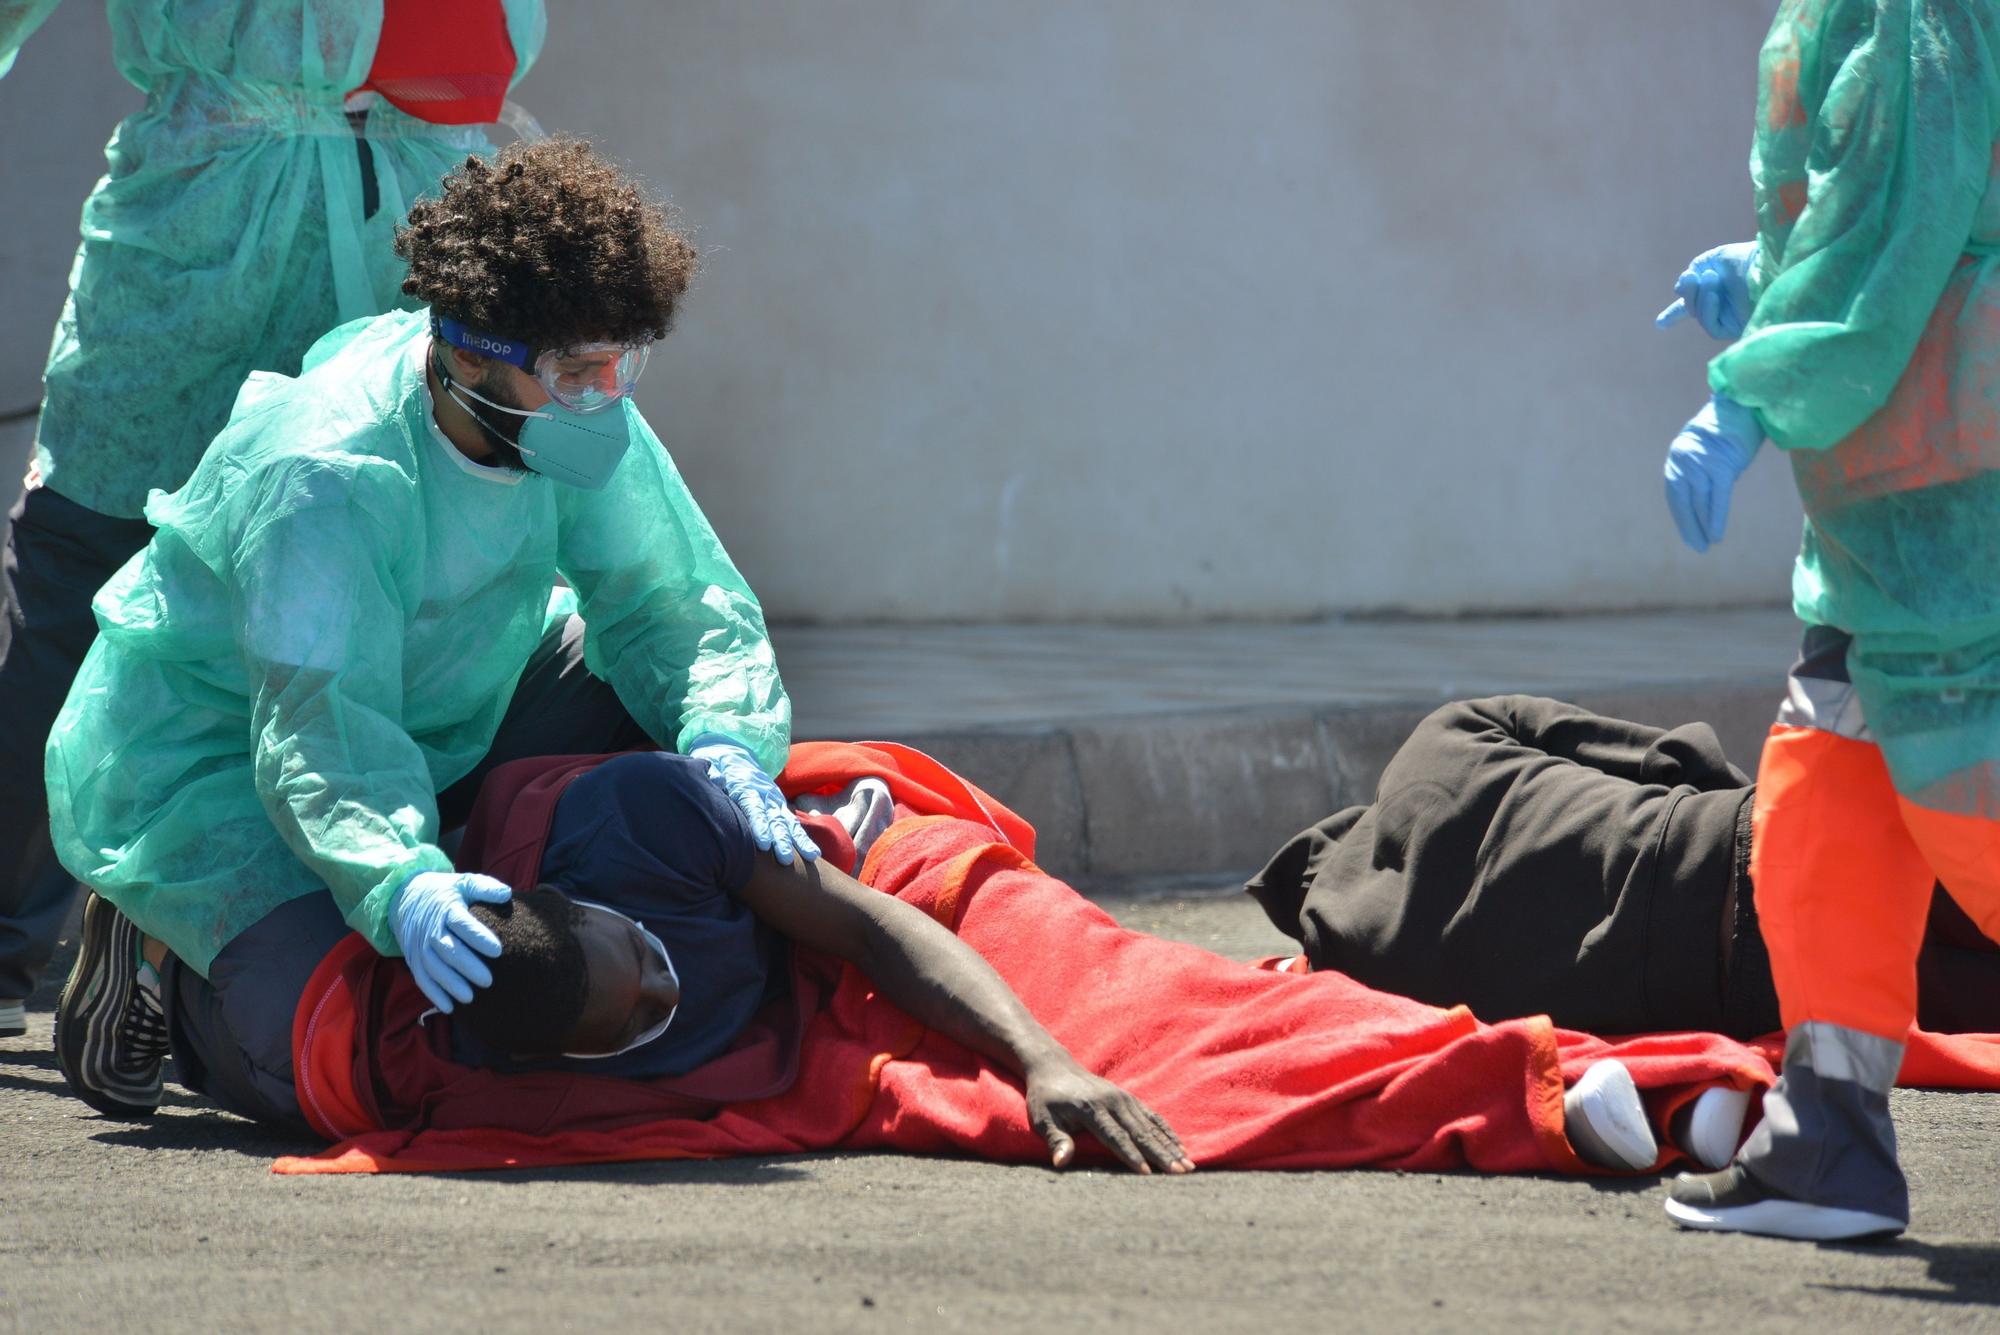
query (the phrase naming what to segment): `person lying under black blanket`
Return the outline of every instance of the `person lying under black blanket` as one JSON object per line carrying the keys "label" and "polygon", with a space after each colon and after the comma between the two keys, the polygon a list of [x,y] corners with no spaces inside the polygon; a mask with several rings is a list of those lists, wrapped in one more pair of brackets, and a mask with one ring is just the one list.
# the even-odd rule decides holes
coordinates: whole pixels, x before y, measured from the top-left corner
{"label": "person lying under black blanket", "polygon": [[[1778,1010],[1749,877],[1753,784],[1728,761],[1712,728],[1699,722],[1664,731],[1544,698],[1505,696],[1446,704],[1421,722],[1383,771],[1374,804],[1341,810],[1291,839],[1246,886],[1278,928],[1301,942],[1310,968],[1337,970],[1369,985],[1439,1005],[1464,1004],[1488,1022],[1546,1013],[1560,1026],[1607,1034],[1700,1029],[1747,1039],[1779,1029]],[[2000,948],[1987,940],[1939,887],[1920,964],[1919,1026],[1939,1033],[2000,1031]]]}

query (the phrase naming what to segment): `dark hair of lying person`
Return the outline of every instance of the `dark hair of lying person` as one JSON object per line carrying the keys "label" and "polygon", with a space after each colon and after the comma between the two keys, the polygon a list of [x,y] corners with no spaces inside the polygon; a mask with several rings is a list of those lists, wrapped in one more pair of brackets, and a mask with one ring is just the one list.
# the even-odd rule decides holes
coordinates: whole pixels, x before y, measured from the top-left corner
{"label": "dark hair of lying person", "polygon": [[470,904],[470,912],[495,933],[502,945],[499,957],[486,961],[494,977],[491,986],[475,989],[473,999],[455,1008],[453,1022],[463,1024],[482,1045],[501,1053],[549,1055],[560,1053],[583,1013],[589,990],[589,968],[579,933],[585,910],[553,886],[540,885],[501,904]]}

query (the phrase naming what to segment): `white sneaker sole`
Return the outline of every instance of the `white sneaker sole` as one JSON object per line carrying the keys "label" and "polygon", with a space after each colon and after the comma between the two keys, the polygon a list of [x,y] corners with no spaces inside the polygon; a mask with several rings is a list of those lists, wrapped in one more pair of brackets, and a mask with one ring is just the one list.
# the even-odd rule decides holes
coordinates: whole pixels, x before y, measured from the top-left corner
{"label": "white sneaker sole", "polygon": [[1792,1201],[1768,1200],[1753,1204],[1708,1210],[1668,1199],[1665,1203],[1666,1213],[1679,1225],[1688,1229],[1737,1232],[1807,1241],[1836,1241],[1899,1234],[1906,1228],[1902,1221],[1873,1213]]}

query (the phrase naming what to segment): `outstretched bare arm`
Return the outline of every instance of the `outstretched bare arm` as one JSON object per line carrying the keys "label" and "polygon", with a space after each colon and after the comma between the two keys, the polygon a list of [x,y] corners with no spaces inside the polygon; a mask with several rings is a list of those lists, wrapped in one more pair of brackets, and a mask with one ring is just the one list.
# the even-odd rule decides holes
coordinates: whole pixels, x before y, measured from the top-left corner
{"label": "outstretched bare arm", "polygon": [[796,943],[843,958],[864,972],[890,999],[922,1023],[1007,1066],[1023,1078],[1030,1120],[1049,1145],[1054,1166],[1063,1167],[1074,1157],[1074,1132],[1086,1129],[1134,1171],[1182,1173],[1195,1167],[1167,1123],[1128,1093],[1082,1067],[1032,1015],[1008,985],[978,953],[919,909],[868,887],[821,861],[781,864],[769,854],[759,854],[753,874],[738,896],[761,918]]}

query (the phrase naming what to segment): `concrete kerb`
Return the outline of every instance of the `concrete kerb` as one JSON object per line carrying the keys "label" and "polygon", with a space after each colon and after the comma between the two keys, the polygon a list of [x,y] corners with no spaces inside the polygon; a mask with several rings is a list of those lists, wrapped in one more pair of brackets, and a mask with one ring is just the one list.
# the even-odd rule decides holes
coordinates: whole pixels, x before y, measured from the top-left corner
{"label": "concrete kerb", "polygon": [[[1001,726],[889,735],[945,761],[1032,822],[1039,832],[1037,860],[1045,869],[1090,891],[1128,893],[1141,886],[1231,885],[1257,869],[1285,840],[1338,808],[1370,800],[1385,765],[1415,725],[1445,700],[1416,697],[1321,705],[1197,710],[1060,721],[1027,728]],[[1675,680],[1583,691],[1524,689],[1568,699],[1596,711],[1664,727],[1701,719],[1714,725],[1730,757],[1751,773],[1784,683],[1779,673]]]}

